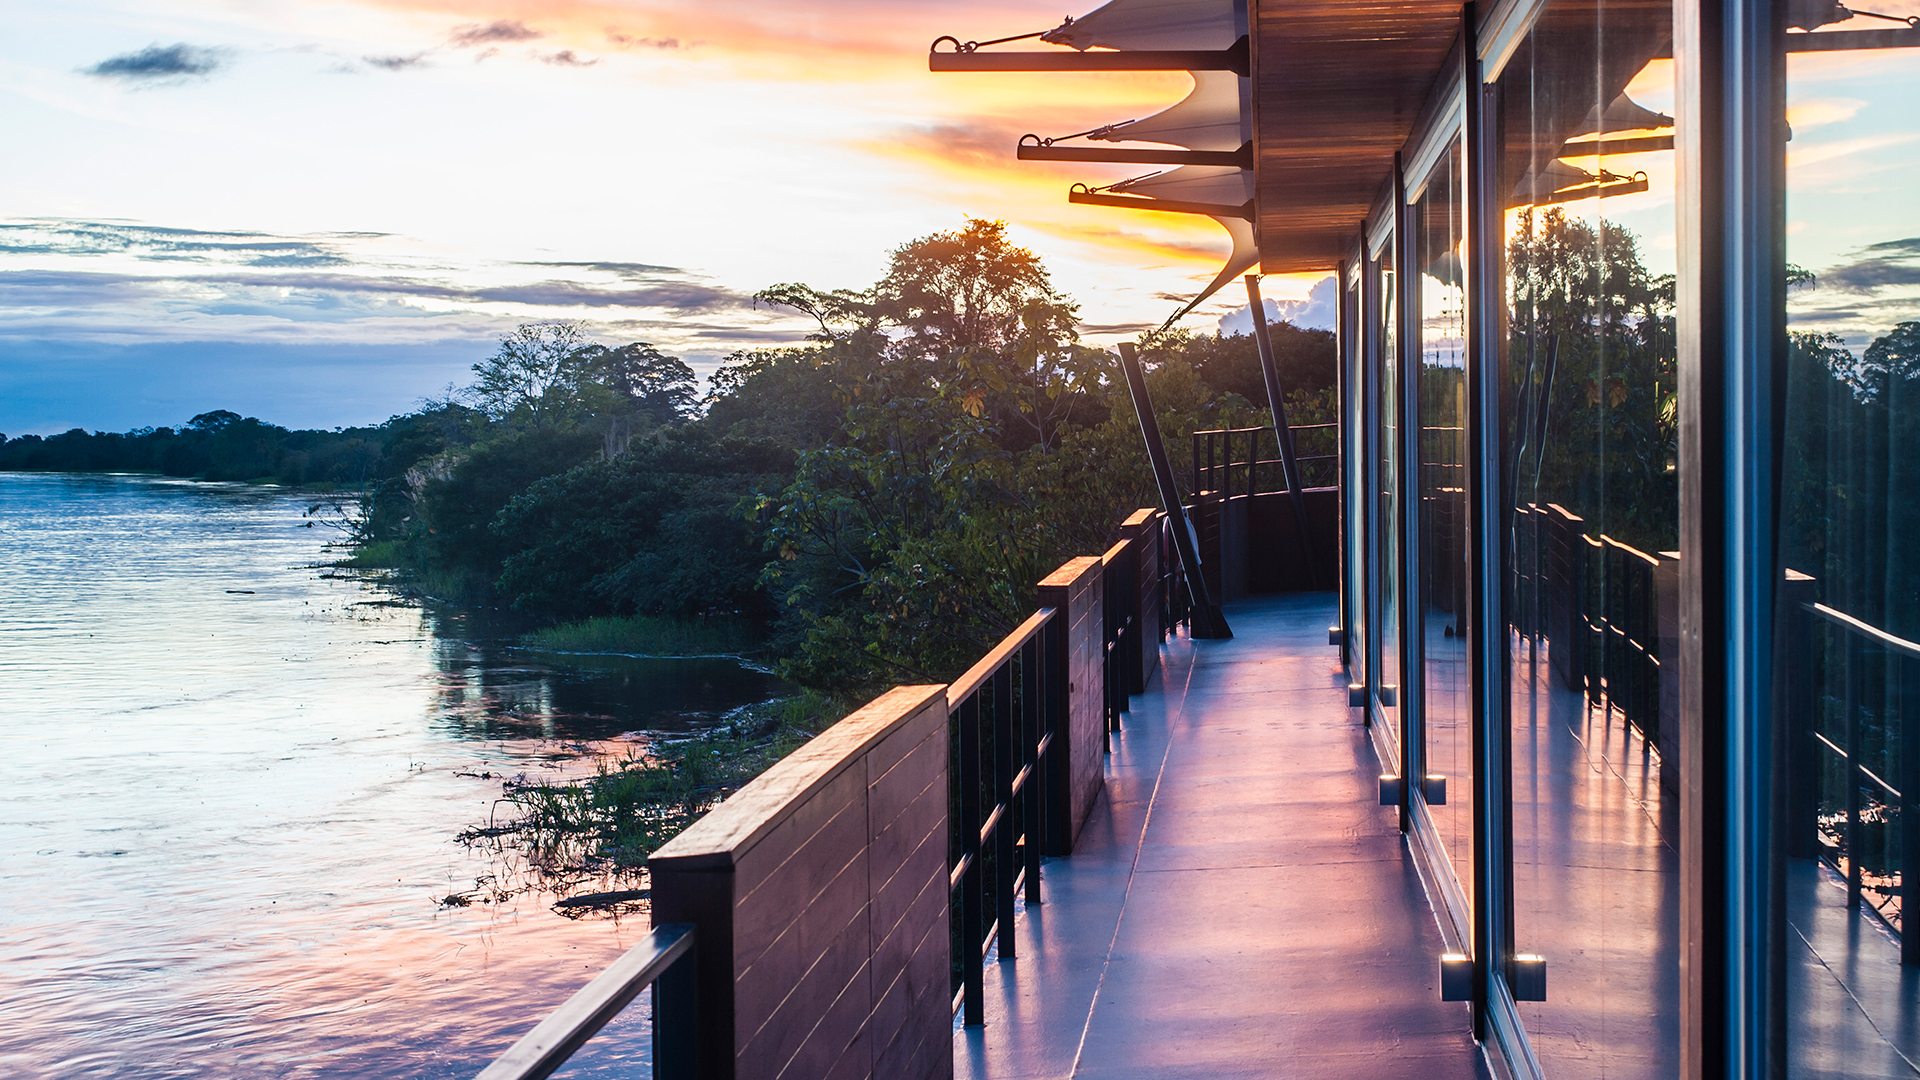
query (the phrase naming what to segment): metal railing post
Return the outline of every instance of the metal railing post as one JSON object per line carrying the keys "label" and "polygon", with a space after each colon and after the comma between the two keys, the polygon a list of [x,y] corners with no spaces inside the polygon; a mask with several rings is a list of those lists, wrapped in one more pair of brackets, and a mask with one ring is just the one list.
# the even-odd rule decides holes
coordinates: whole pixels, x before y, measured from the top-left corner
{"label": "metal railing post", "polygon": [[1818,726],[1816,686],[1824,663],[1823,650],[1810,649],[1819,626],[1806,604],[1793,595],[1796,581],[1783,584],[1782,597],[1789,642],[1798,642],[1810,650],[1803,662],[1790,662],[1780,665],[1785,684],[1781,704],[1787,740],[1786,766],[1789,771],[1786,817],[1787,849],[1791,857],[1812,858],[1819,857],[1818,812],[1821,764],[1825,756],[1814,734]]}
{"label": "metal railing post", "polygon": [[1002,959],[1012,959],[1017,954],[1013,929],[1016,906],[1015,880],[1020,868],[1016,858],[1017,818],[1014,813],[1013,784],[1017,766],[1017,746],[1018,723],[1014,713],[1011,669],[1004,667],[989,680],[994,721],[993,732],[994,793],[997,805],[1003,808],[994,832],[995,869],[994,878],[999,954]]}
{"label": "metal railing post", "polygon": [[1858,842],[1858,823],[1860,811],[1860,775],[1857,709],[1859,704],[1857,681],[1855,677],[1855,654],[1857,650],[1852,635],[1844,632],[1840,636],[1843,643],[1843,680],[1846,687],[1843,720],[1843,740],[1845,757],[1845,809],[1844,840],[1848,861],[1846,878],[1848,908],[1857,908],[1861,901],[1862,882],[1860,849]]}
{"label": "metal railing post", "polygon": [[1021,845],[1025,875],[1025,902],[1031,905],[1041,904],[1041,848],[1046,831],[1047,805],[1050,780],[1040,744],[1045,736],[1042,718],[1044,676],[1042,672],[1040,636],[1026,640],[1019,652],[1020,684],[1019,704],[1022,758],[1028,771],[1028,779],[1019,796],[1020,810]]}
{"label": "metal railing post", "polygon": [[960,875],[961,909],[957,914],[962,928],[961,971],[964,1025],[978,1026],[984,1023],[983,942],[985,931],[983,854],[980,833],[982,823],[980,709],[977,695],[963,704],[952,721],[957,727],[960,759],[955,773],[959,786],[959,835],[965,867]]}
{"label": "metal railing post", "polygon": [[654,985],[652,1028],[655,1080],[694,1080],[701,1075],[697,1059],[698,1001],[696,966],[692,950],[665,969]]}
{"label": "metal railing post", "polygon": [[1920,664],[1910,657],[1889,653],[1888,659],[1898,674],[1892,679],[1893,715],[1898,716],[1898,724],[1887,723],[1887,728],[1899,739],[1900,787],[1899,845],[1901,910],[1900,920],[1901,963],[1908,966],[1920,965],[1920,929],[1912,921],[1920,912],[1920,904],[1915,904],[1916,884],[1920,881],[1920,819],[1920,739],[1908,729],[1915,691],[1920,688],[1920,679],[1915,670]]}

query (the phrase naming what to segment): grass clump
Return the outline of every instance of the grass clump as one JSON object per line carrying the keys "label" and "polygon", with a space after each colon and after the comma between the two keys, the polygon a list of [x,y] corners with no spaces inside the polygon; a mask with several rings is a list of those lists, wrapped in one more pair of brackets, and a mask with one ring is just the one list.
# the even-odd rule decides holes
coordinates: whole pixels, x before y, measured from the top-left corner
{"label": "grass clump", "polygon": [[680,619],[640,615],[592,618],[538,630],[526,635],[525,642],[533,647],[564,652],[592,652],[668,656],[712,654],[741,654],[760,644],[763,636],[759,627],[745,619],[723,617]]}
{"label": "grass clump", "polygon": [[534,871],[553,877],[638,869],[652,853],[713,806],[845,714],[845,703],[812,691],[739,709],[720,728],[688,738],[654,745],[648,754],[602,764],[593,776],[566,782],[507,781],[502,794],[511,811],[505,823],[467,830],[460,838],[467,843],[500,839],[524,850]]}
{"label": "grass clump", "polygon": [[334,564],[343,568],[370,569],[393,569],[402,565],[404,555],[399,541],[393,540],[371,541],[355,546],[350,554]]}

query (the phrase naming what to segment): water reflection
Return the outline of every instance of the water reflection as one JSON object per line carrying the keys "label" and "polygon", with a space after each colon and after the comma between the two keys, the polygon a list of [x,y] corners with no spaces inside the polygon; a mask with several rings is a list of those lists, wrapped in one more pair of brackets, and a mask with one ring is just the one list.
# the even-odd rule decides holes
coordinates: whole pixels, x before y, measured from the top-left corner
{"label": "water reflection", "polygon": [[[644,919],[569,921],[551,911],[555,896],[485,851],[468,851],[452,837],[492,812],[504,775],[563,775],[591,768],[594,753],[634,747],[659,731],[681,730],[777,690],[771,676],[727,662],[556,658],[520,650],[481,617],[402,604],[361,577],[317,570],[332,535],[304,519],[301,498],[269,489],[121,477],[0,474],[0,851],[0,1073],[10,1076],[467,1076],[645,931]],[[644,1024],[637,1015],[581,1065],[586,1073],[645,1055]],[[503,892],[506,901],[443,908],[440,897]]]}

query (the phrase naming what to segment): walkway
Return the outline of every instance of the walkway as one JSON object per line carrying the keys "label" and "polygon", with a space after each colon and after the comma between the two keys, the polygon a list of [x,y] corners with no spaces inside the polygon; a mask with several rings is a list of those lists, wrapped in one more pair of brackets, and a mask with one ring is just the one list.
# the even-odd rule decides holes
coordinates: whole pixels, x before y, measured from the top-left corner
{"label": "walkway", "polygon": [[1173,642],[1163,651],[1160,677],[1133,704],[1107,767],[1107,792],[1070,859],[1049,861],[1044,880],[1046,905],[1026,910],[1016,929],[1019,959],[987,970],[985,1027],[955,1032],[956,1072],[1001,1080],[1051,1078],[1420,1077],[1425,1080],[1486,1076],[1463,1005],[1441,1003],[1436,982],[1442,938],[1392,812],[1376,806],[1378,763],[1344,700],[1344,682],[1326,635],[1335,600],[1322,594],[1263,598],[1227,610],[1237,636],[1232,642]]}

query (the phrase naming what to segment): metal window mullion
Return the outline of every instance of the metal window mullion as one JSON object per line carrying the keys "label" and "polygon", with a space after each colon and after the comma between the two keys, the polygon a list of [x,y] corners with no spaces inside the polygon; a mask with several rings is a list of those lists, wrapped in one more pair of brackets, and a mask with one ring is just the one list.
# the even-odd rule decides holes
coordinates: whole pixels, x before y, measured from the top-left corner
{"label": "metal window mullion", "polygon": [[1673,14],[1679,77],[1676,148],[1680,174],[1677,295],[1680,402],[1681,534],[1682,811],[1683,1075],[1757,1078],[1785,1073],[1784,878],[1772,847],[1776,751],[1771,709],[1772,615],[1779,571],[1776,558],[1777,405],[1783,380],[1784,242],[1784,4],[1779,0],[1676,0]]}
{"label": "metal window mullion", "polygon": [[1402,747],[1402,820],[1405,828],[1413,796],[1427,770],[1421,702],[1423,649],[1419,587],[1419,477],[1418,416],[1419,350],[1417,273],[1411,270],[1418,257],[1414,241],[1418,232],[1415,211],[1406,198],[1406,178],[1401,157],[1396,155],[1394,172],[1396,228],[1393,246],[1395,257],[1395,285],[1398,293],[1395,353],[1385,361],[1399,366],[1397,444],[1392,448],[1397,457],[1396,526],[1398,543],[1397,591],[1400,658],[1396,702]]}

